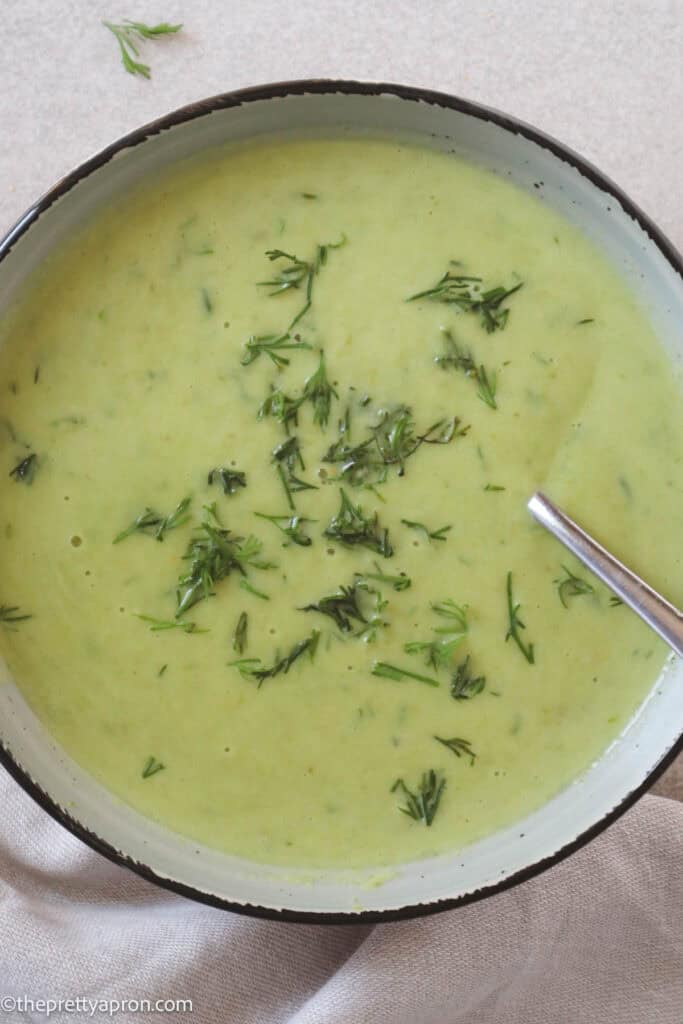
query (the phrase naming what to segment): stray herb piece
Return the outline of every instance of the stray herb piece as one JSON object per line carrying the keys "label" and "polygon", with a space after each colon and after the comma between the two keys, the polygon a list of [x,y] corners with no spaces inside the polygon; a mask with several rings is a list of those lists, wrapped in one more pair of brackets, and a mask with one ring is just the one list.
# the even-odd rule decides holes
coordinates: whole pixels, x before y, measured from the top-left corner
{"label": "stray herb piece", "polygon": [[234,631],[232,643],[233,650],[240,655],[244,653],[247,645],[248,625],[248,616],[246,611],[242,611],[240,615]]}
{"label": "stray herb piece", "polygon": [[150,630],[155,632],[176,629],[180,629],[187,633],[205,633],[209,631],[208,629],[200,629],[195,622],[191,622],[179,619],[171,620],[164,620],[143,614],[136,614],[137,618],[150,624]]}
{"label": "stray herb piece", "polygon": [[162,677],[165,673],[168,667],[167,663],[163,664],[158,671],[157,675],[158,677]]}
{"label": "stray herb piece", "polygon": [[295,506],[292,494],[298,492],[306,490],[317,489],[316,485],[304,481],[295,474],[300,469],[305,469],[305,464],[301,452],[298,438],[292,435],[285,441],[275,447],[272,452],[272,458],[283,486],[290,507],[294,512]]}
{"label": "stray herb piece", "polygon": [[[447,270],[433,287],[410,296],[407,301],[423,299],[454,305],[462,311],[478,314],[482,325],[489,334],[505,327],[509,316],[509,309],[502,303],[522,287],[522,281],[508,289],[501,286],[483,290],[481,286],[482,278],[462,274]],[[456,261],[451,261],[451,265],[457,265]]]}
{"label": "stray herb piece", "polygon": [[33,482],[37,466],[37,454],[31,453],[14,466],[14,468],[10,471],[9,476],[14,478],[16,482],[22,482],[29,485]]}
{"label": "stray herb piece", "polygon": [[367,591],[368,595],[372,598],[374,606],[366,625],[354,635],[366,643],[371,643],[375,642],[379,629],[386,628],[388,622],[381,617],[388,603],[383,597],[380,591],[368,586],[365,580],[357,577],[356,583],[359,588]]}
{"label": "stray herb piece", "polygon": [[210,294],[206,288],[202,288],[201,293],[202,303],[206,313],[211,314],[213,311],[213,303]]}
{"label": "stray herb piece", "polygon": [[623,605],[624,601],[615,595],[612,595],[609,600],[609,607],[618,607]]}
{"label": "stray herb piece", "polygon": [[360,608],[358,601],[358,583],[348,586],[341,586],[337,593],[323,598],[316,603],[312,603],[299,609],[303,611],[314,611],[330,617],[342,632],[348,632],[352,631],[352,620],[365,625],[367,620]]}
{"label": "stray herb piece", "polygon": [[288,515],[272,516],[256,512],[256,516],[272,523],[288,539],[283,543],[283,547],[287,547],[291,542],[302,547],[309,547],[312,543],[312,538],[305,533],[303,528],[304,524],[317,521],[295,514],[290,516]]}
{"label": "stray herb piece", "polygon": [[388,529],[379,527],[377,512],[367,517],[360,506],[354,506],[342,488],[340,488],[340,496],[341,502],[339,511],[330,521],[324,532],[325,536],[346,546],[359,546],[367,548],[386,558],[393,554],[393,548],[389,542]]}
{"label": "stray herb piece", "polygon": [[467,614],[467,606],[460,606],[449,599],[430,606],[441,617],[448,620],[449,625],[433,628],[437,638],[427,641],[412,641],[404,644],[404,651],[409,654],[426,653],[426,663],[436,670],[451,664],[455,650],[461,643],[468,631]]}
{"label": "stray herb piece", "polygon": [[501,492],[507,489],[503,486],[487,483],[482,490],[490,492]]}
{"label": "stray herb piece", "polygon": [[458,417],[438,421],[422,434],[417,435],[411,409],[404,405],[400,405],[392,410],[380,410],[377,422],[371,426],[369,436],[355,447],[346,442],[346,430],[340,431],[341,437],[328,449],[322,461],[341,464],[338,477],[356,487],[386,482],[389,466],[396,466],[399,477],[405,475],[405,461],[418,450],[422,444],[447,444],[456,437],[465,435],[470,427],[462,427]]}
{"label": "stray herb piece", "polygon": [[469,757],[471,766],[473,764],[477,755],[472,749],[469,741],[459,738],[452,738],[448,739],[439,737],[435,735],[433,738],[453,752],[458,758],[462,756]]}
{"label": "stray herb piece", "polygon": [[383,662],[376,661],[373,665],[372,670],[372,674],[379,677],[390,679],[394,681],[414,680],[419,681],[431,686],[436,687],[440,686],[439,680],[429,677]]}
{"label": "stray herb piece", "polygon": [[244,576],[239,583],[240,588],[263,600],[270,600],[270,596],[254,587]]}
{"label": "stray herb piece", "polygon": [[106,21],[101,22],[115,37],[119,45],[123,67],[127,72],[149,79],[151,75],[149,66],[134,60],[139,54],[137,43],[142,40],[153,40],[168,35],[174,34],[182,29],[182,24],[172,25],[166,22],[151,26],[138,22],[127,20],[123,23],[117,24]]}
{"label": "stray herb piece", "polygon": [[375,572],[371,573],[356,574],[358,578],[365,580],[372,580],[391,585],[395,591],[401,591],[407,589],[411,586],[411,579],[404,573],[400,573],[396,575],[391,575],[384,573],[378,563],[374,562]]}
{"label": "stray herb piece", "polygon": [[135,532],[150,533],[159,541],[163,541],[166,532],[181,526],[187,522],[190,517],[188,511],[191,501],[191,497],[185,497],[168,516],[163,516],[149,508],[145,509],[131,524],[114,538],[113,543],[117,544]]}
{"label": "stray herb piece", "polygon": [[569,607],[568,600],[577,596],[595,594],[595,588],[588,582],[572,573],[570,569],[562,565],[565,575],[553,581],[558,588],[558,594],[561,602],[565,609]]}
{"label": "stray herb piece", "polygon": [[595,322],[594,318],[585,318],[583,319],[582,319],[577,322],[577,326],[579,325],[583,325],[593,323]]}
{"label": "stray herb piece", "polygon": [[298,425],[298,413],[301,403],[300,397],[296,399],[287,395],[279,389],[272,388],[270,395],[265,399],[258,411],[258,420],[271,416],[282,424],[287,435],[289,435],[291,427]]}
{"label": "stray herb piece", "polygon": [[412,529],[423,532],[428,540],[443,541],[447,540],[446,534],[452,529],[452,525],[446,525],[436,530],[430,530],[425,524],[418,522],[405,519],[401,519],[402,524]]}
{"label": "stray herb piece", "polygon": [[301,197],[308,200],[314,200],[319,198],[317,194],[306,192],[302,192]]}
{"label": "stray herb piece", "polygon": [[346,238],[343,234],[340,241],[317,246],[314,256],[310,261],[302,260],[296,256],[279,249],[269,250],[265,253],[271,263],[280,262],[280,270],[273,278],[257,283],[261,286],[271,288],[269,295],[276,296],[291,290],[303,290],[305,294],[304,304],[290,323],[288,330],[292,329],[311,308],[314,281],[322,267],[326,265],[329,250],[341,248],[347,242]]}
{"label": "stray herb piece", "polygon": [[15,624],[32,618],[32,615],[27,613],[25,614],[20,613],[20,606],[0,605],[0,624],[10,629],[14,628]]}
{"label": "stray herb piece", "polygon": [[146,779],[165,769],[165,765],[161,762],[157,760],[154,756],[150,756],[147,760],[142,771],[142,778]]}
{"label": "stray herb piece", "polygon": [[475,677],[470,670],[470,656],[468,655],[457,667],[452,677],[450,691],[453,699],[458,700],[471,699],[483,691],[486,684],[486,677],[482,676]]}
{"label": "stray herb piece", "polygon": [[236,536],[216,523],[214,509],[207,509],[207,516],[195,533],[183,558],[190,563],[188,571],[179,578],[176,590],[177,606],[175,615],[177,619],[198,602],[212,596],[215,585],[234,571],[246,577],[248,568],[263,569],[275,568],[275,564],[259,558],[263,543],[253,536],[246,538]]}
{"label": "stray herb piece", "polygon": [[391,788],[390,793],[400,792],[406,797],[406,803],[398,809],[417,822],[424,822],[425,826],[431,826],[438,809],[441,798],[446,785],[446,780],[432,769],[423,773],[416,793],[412,792],[406,785],[402,778],[398,778]]}
{"label": "stray herb piece", "polygon": [[264,668],[260,659],[239,659],[228,664],[237,668],[244,677],[250,679],[256,679],[259,688],[266,679],[272,678],[280,674],[287,674],[292,665],[306,652],[313,661],[317,648],[320,634],[318,630],[313,630],[309,636],[295,644],[287,655],[281,658],[276,657],[275,662],[270,667]]}
{"label": "stray herb piece", "polygon": [[241,471],[222,467],[211,469],[208,475],[208,484],[212,485],[214,482],[222,487],[224,494],[229,495],[235,494],[239,488],[245,488],[247,484],[246,474]]}
{"label": "stray herb piece", "polygon": [[289,365],[290,359],[281,355],[282,351],[297,350],[311,350],[312,346],[306,342],[302,341],[299,335],[291,336],[288,332],[281,335],[275,335],[251,336],[245,344],[245,350],[241,360],[242,365],[250,365],[263,353],[267,355],[278,369]]}
{"label": "stray herb piece", "polygon": [[314,422],[324,428],[328,423],[332,398],[338,398],[337,390],[328,381],[325,365],[324,354],[321,350],[318,369],[306,379],[303,390],[302,401],[310,401],[313,405],[313,416]]}
{"label": "stray herb piece", "polygon": [[488,371],[483,364],[477,365],[470,351],[460,347],[450,331],[444,329],[443,334],[446,349],[443,354],[435,357],[435,362],[440,368],[445,369],[451,368],[462,372],[468,377],[472,378],[477,384],[477,396],[492,409],[498,408],[495,398],[497,387],[497,376],[495,371]]}
{"label": "stray herb piece", "polygon": [[533,643],[526,644],[522,638],[521,633],[526,627],[518,615],[520,604],[514,601],[512,589],[512,573],[508,572],[507,577],[506,588],[509,625],[505,640],[512,638],[526,659],[530,664],[534,664],[534,647]]}

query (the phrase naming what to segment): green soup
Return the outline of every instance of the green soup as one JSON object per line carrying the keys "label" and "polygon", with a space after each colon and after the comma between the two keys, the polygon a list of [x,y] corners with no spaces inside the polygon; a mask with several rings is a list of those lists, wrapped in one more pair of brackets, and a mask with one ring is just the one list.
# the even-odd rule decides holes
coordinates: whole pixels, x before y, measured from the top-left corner
{"label": "green soup", "polygon": [[528,517],[526,499],[542,487],[673,599],[679,598],[683,417],[671,366],[625,284],[585,239],[536,200],[477,167],[421,148],[359,139],[236,146],[184,164],[107,208],[44,265],[1,325],[0,393],[2,653],[31,707],[66,752],[127,804],[194,840],[257,861],[305,866],[390,864],[462,846],[515,821],[570,783],[613,741],[650,689],[668,654],[663,645]]}

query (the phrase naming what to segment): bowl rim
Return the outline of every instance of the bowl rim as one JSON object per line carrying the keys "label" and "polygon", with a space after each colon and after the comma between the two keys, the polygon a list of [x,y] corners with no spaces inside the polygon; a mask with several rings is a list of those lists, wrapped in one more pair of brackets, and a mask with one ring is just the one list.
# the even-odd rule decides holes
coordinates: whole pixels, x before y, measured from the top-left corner
{"label": "bowl rim", "polygon": [[[401,100],[443,107],[493,124],[540,146],[571,166],[605,194],[612,196],[646,235],[683,280],[683,257],[663,232],[619,186],[583,156],[550,135],[509,114],[458,96],[425,88],[378,81],[318,78],[275,82],[228,91],[182,106],[127,133],[86,159],[42,194],[0,239],[0,264],[41,215],[85,178],[124,151],[135,147],[156,135],[210,113],[255,102],[295,96],[337,94],[364,96],[389,95]],[[66,811],[23,768],[0,739],[0,764],[34,801],[65,829],[103,857],[168,891],[212,907],[262,919],[307,924],[359,924],[397,921],[426,916],[470,904],[514,887],[537,876],[585,846],[615,822],[643,796],[683,750],[683,729],[675,743],[665,752],[639,785],[624,795],[617,805],[591,826],[551,854],[500,880],[465,894],[386,910],[302,911],[235,902],[157,873],[155,869],[121,852]]]}

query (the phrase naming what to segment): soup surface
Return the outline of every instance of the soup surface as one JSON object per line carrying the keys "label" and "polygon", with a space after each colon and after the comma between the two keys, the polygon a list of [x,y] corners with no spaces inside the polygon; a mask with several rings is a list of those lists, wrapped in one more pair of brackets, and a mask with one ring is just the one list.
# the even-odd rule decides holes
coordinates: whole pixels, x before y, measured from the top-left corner
{"label": "soup surface", "polygon": [[456,157],[383,141],[351,138],[231,147],[186,163],[112,204],[48,261],[0,325],[1,652],[30,706],[69,755],[137,810],[202,843],[261,862],[307,866],[386,865],[455,848],[515,821],[571,782],[615,739],[659,676],[667,649],[528,517],[526,499],[541,487],[673,599],[681,599],[680,537],[683,530],[683,412],[672,368],[626,286],[584,238],[535,199]]}

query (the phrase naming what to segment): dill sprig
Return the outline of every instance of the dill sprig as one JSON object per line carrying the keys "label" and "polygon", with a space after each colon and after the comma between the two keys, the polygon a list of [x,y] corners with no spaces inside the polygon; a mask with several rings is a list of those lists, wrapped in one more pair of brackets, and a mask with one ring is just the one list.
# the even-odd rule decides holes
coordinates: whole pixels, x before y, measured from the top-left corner
{"label": "dill sprig", "polygon": [[205,519],[197,529],[182,558],[190,563],[188,571],[180,576],[176,589],[177,606],[175,614],[176,620],[200,601],[212,596],[214,586],[235,571],[245,577],[249,568],[264,569],[274,568],[276,564],[260,558],[263,543],[254,536],[244,537],[236,536],[219,524],[213,508],[207,506]]}
{"label": "dill sprig", "polygon": [[20,607],[0,604],[0,624],[12,630],[17,623],[33,618],[30,613],[21,613]]}
{"label": "dill sprig", "polygon": [[367,620],[359,605],[359,586],[357,581],[350,586],[342,585],[336,593],[322,598],[317,602],[306,605],[299,610],[304,611],[313,611],[330,617],[342,632],[351,632],[353,628],[352,620],[367,626]]}
{"label": "dill sprig", "polygon": [[302,340],[298,334],[293,336],[287,332],[280,335],[273,334],[258,336],[252,335],[245,344],[244,352],[241,359],[241,364],[246,366],[254,362],[262,354],[266,354],[279,370],[290,363],[290,359],[280,354],[284,351],[297,350],[311,350],[312,346],[308,343]]}
{"label": "dill sprig", "polygon": [[569,607],[569,601],[571,598],[583,595],[590,595],[595,593],[595,588],[588,582],[582,578],[577,576],[566,566],[562,565],[565,576],[554,580],[554,583],[557,587],[560,600],[565,609]]}
{"label": "dill sprig", "polygon": [[132,534],[137,532],[151,534],[159,541],[163,541],[166,532],[184,525],[190,518],[188,511],[191,501],[191,497],[185,497],[168,516],[163,516],[147,507],[131,524],[114,538],[113,543],[117,544]]}
{"label": "dill sprig", "polygon": [[432,769],[423,773],[416,792],[412,792],[407,786],[402,778],[398,778],[391,787],[391,794],[399,791],[406,797],[406,803],[398,809],[415,821],[422,822],[427,826],[431,826],[438,809],[441,798],[446,785],[446,780]]}
{"label": "dill sprig", "polygon": [[448,621],[448,625],[444,626],[432,627],[436,637],[428,641],[412,641],[405,643],[403,649],[408,654],[426,653],[426,664],[438,671],[440,668],[449,666],[452,662],[454,653],[465,637],[468,631],[467,612],[467,606],[460,606],[450,599],[431,605],[432,610],[438,615]]}
{"label": "dill sprig", "polygon": [[165,765],[154,757],[150,755],[143,768],[141,774],[143,779],[149,778],[161,771],[165,769]]}
{"label": "dill sprig", "polygon": [[182,29],[182,24],[173,25],[165,22],[150,26],[140,22],[127,20],[117,25],[106,20],[101,23],[115,36],[119,46],[122,63],[127,72],[149,79],[151,75],[150,67],[134,59],[139,56],[138,43],[143,40],[156,40],[163,36],[175,34]]}
{"label": "dill sprig", "polygon": [[271,392],[261,405],[258,411],[258,420],[271,416],[283,425],[286,435],[289,435],[291,427],[298,425],[298,414],[301,403],[300,398],[292,398],[278,388],[271,386]]}
{"label": "dill sprig", "polygon": [[624,601],[616,595],[612,595],[609,599],[609,607],[618,607],[624,605]]}
{"label": "dill sprig", "polygon": [[404,519],[400,519],[401,523],[406,526],[417,531],[423,532],[428,540],[443,541],[447,540],[446,534],[452,529],[452,525],[446,525],[436,530],[430,530],[425,524],[415,521]]}
{"label": "dill sprig", "polygon": [[246,488],[247,484],[246,474],[242,471],[223,467],[218,467],[209,471],[208,476],[208,485],[215,483],[221,487],[225,495],[232,495],[236,493],[239,488]]}
{"label": "dill sprig", "polygon": [[375,572],[373,573],[365,572],[361,574],[357,572],[356,577],[365,581],[370,580],[376,581],[390,585],[396,591],[401,591],[407,589],[411,586],[411,579],[403,572],[396,575],[392,575],[384,573],[378,563],[374,562]]}
{"label": "dill sprig", "polygon": [[371,674],[382,678],[386,678],[395,681],[413,680],[421,682],[434,687],[439,687],[440,683],[438,680],[385,662],[375,661],[372,667]]}
{"label": "dill sprig", "polygon": [[505,640],[512,638],[529,664],[534,664],[534,647],[533,643],[525,643],[521,635],[521,631],[527,628],[524,623],[520,618],[518,612],[520,607],[520,603],[514,601],[512,587],[512,572],[507,573],[506,589],[509,626]]}
{"label": "dill sprig", "polygon": [[438,742],[449,749],[459,758],[463,756],[470,758],[470,764],[473,765],[477,755],[472,749],[470,741],[460,738],[454,737],[449,739],[436,736],[432,737]]}
{"label": "dill sprig", "polygon": [[269,296],[277,296],[292,290],[300,290],[305,292],[304,304],[296,314],[288,327],[289,332],[301,320],[311,307],[312,302],[314,282],[322,267],[326,265],[329,251],[340,248],[346,244],[346,236],[342,235],[340,242],[317,245],[313,258],[304,261],[295,255],[280,249],[267,250],[266,255],[271,263],[280,262],[280,269],[272,278],[257,283],[261,286],[270,288]]}
{"label": "dill sprig", "polygon": [[33,481],[38,464],[36,453],[31,453],[18,462],[9,473],[9,476],[13,478],[17,482],[21,482],[30,485]]}
{"label": "dill sprig", "polygon": [[451,696],[456,700],[461,700],[470,699],[476,696],[483,691],[486,685],[486,676],[475,676],[470,669],[470,657],[468,654],[465,659],[458,665],[452,676],[450,688]]}
{"label": "dill sprig", "polygon": [[306,653],[313,659],[317,650],[320,634],[318,630],[314,630],[306,638],[294,644],[290,651],[283,657],[276,656],[274,663],[268,667],[263,667],[261,658],[239,659],[228,664],[237,668],[242,676],[249,679],[255,679],[259,688],[266,679],[272,678],[280,674],[287,674],[294,663]]}
{"label": "dill sprig", "polygon": [[354,506],[342,488],[340,488],[340,509],[332,518],[324,531],[325,536],[346,546],[359,546],[367,548],[386,558],[393,554],[393,548],[390,543],[387,529],[379,526],[377,513],[367,516],[360,505]]}
{"label": "dill sprig", "polygon": [[338,398],[338,393],[327,377],[324,354],[321,350],[319,360],[319,365],[316,371],[306,379],[302,393],[301,402],[310,401],[313,406],[313,416],[314,422],[324,428],[328,423],[332,398]]}
{"label": "dill sprig", "polygon": [[293,543],[302,547],[312,546],[312,538],[304,532],[304,524],[318,521],[295,514],[271,515],[255,512],[256,516],[272,523],[287,539],[282,546],[286,547]]}
{"label": "dill sprig", "polygon": [[272,451],[272,459],[284,489],[288,504],[291,510],[295,511],[295,505],[292,494],[306,490],[317,489],[317,486],[302,480],[297,474],[299,469],[305,470],[305,464],[301,453],[299,440],[296,436],[292,435],[275,447]]}
{"label": "dill sprig", "polygon": [[248,630],[248,615],[246,611],[242,611],[238,619],[233,635],[232,646],[236,653],[243,654],[247,646]]}
{"label": "dill sprig", "polygon": [[369,436],[355,447],[346,441],[348,429],[340,430],[340,438],[328,450],[323,457],[324,462],[340,464],[338,477],[355,487],[386,482],[389,467],[396,466],[399,477],[405,475],[405,462],[424,444],[449,444],[456,436],[464,436],[470,427],[463,427],[458,417],[437,421],[421,434],[417,433],[411,409],[403,404],[391,410],[379,409],[377,422],[369,427]]}
{"label": "dill sprig", "polygon": [[150,630],[154,632],[180,629],[186,633],[205,633],[210,630],[197,627],[196,622],[179,619],[169,620],[165,620],[144,614],[135,613],[136,617],[145,622],[150,623]]}
{"label": "dill sprig", "polygon": [[483,364],[477,365],[470,351],[460,347],[457,341],[449,330],[442,330],[446,352],[434,358],[436,365],[443,369],[451,368],[462,372],[477,383],[477,395],[486,404],[494,410],[498,408],[495,397],[497,388],[497,375],[495,371],[488,371]]}
{"label": "dill sprig", "polygon": [[[507,289],[502,286],[482,290],[482,277],[467,275],[448,269],[434,286],[410,296],[407,301],[425,299],[456,306],[460,311],[478,314],[482,325],[488,333],[505,328],[509,315],[509,308],[503,306],[503,302],[522,287],[522,281]],[[458,261],[451,261],[451,266],[459,266]]]}

